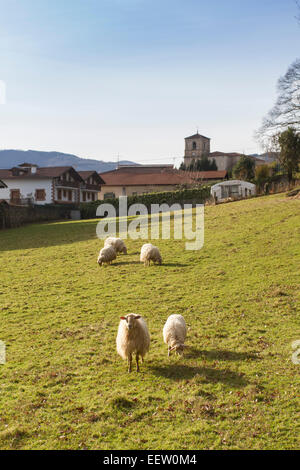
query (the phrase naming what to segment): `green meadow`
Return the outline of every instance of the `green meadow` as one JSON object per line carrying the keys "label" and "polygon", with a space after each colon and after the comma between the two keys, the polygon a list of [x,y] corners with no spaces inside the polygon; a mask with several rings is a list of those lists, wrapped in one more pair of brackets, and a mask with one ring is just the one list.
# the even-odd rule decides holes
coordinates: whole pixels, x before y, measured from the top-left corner
{"label": "green meadow", "polygon": [[[139,261],[139,251],[144,240],[127,240],[128,256],[122,255],[110,266],[98,267],[96,260],[103,242],[96,237],[96,220],[36,224],[0,232],[0,339],[6,343],[6,363],[0,366],[0,449],[299,449],[299,414],[300,366],[292,362],[292,342],[300,338],[300,201],[281,194],[214,206],[205,206],[205,245],[200,251],[186,251],[183,240],[159,240],[155,242],[161,250],[164,265],[145,268]],[[150,351],[139,373],[127,374],[127,366],[116,353],[115,340],[120,316],[131,312],[142,314],[147,321],[151,336]],[[167,357],[167,348],[162,339],[162,328],[168,316],[174,313],[183,314],[189,327],[184,357]]]}

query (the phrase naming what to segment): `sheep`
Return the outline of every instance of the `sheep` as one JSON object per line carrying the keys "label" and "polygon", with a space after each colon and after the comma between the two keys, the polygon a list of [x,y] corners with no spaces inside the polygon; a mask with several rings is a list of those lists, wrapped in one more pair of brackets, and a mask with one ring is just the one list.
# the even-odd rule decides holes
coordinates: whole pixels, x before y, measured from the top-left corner
{"label": "sheep", "polygon": [[140,262],[144,262],[144,266],[149,266],[151,260],[155,265],[156,261],[160,266],[162,263],[162,258],[160,253],[158,247],[151,245],[153,244],[147,243],[149,244],[144,244],[141,249],[140,260]]}
{"label": "sheep", "polygon": [[100,266],[104,263],[111,264],[112,261],[116,259],[117,256],[116,253],[115,249],[111,246],[107,246],[107,247],[102,248],[99,254],[98,259],[97,261]]}
{"label": "sheep", "polygon": [[121,238],[109,237],[105,239],[104,246],[112,246],[115,250],[117,254],[122,252],[123,254],[127,254],[127,250],[126,246],[124,242]]}
{"label": "sheep", "polygon": [[143,362],[144,357],[149,350],[150,344],[150,337],[146,322],[145,321],[142,316],[133,313],[120,317],[120,321],[116,340],[117,350],[118,353],[123,359],[128,361],[128,372],[131,372],[132,368],[132,354],[135,353],[136,357],[137,372],[139,372],[139,357],[141,356]]}
{"label": "sheep", "polygon": [[163,337],[164,341],[168,346],[168,358],[172,350],[181,355],[183,354],[184,347],[184,343],[186,336],[187,329],[186,328],[186,324],[183,316],[178,314],[174,314],[169,316],[164,326],[163,331]]}

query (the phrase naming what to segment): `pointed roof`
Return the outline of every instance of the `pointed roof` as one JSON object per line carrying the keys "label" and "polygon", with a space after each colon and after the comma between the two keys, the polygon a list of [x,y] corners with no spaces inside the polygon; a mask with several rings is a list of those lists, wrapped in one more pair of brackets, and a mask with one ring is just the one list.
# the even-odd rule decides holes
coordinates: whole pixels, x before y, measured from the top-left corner
{"label": "pointed roof", "polygon": [[185,138],[185,140],[190,139],[203,138],[208,140],[212,140],[211,139],[205,136],[201,135],[197,132],[197,133],[191,136]]}
{"label": "pointed roof", "polygon": [[[27,169],[19,166],[11,169],[0,169],[0,179],[24,179],[55,178],[62,176],[66,173],[70,172],[76,181],[83,182],[82,178],[74,168],[70,166],[58,167],[36,167],[36,171],[37,172],[33,173],[29,171],[24,171]],[[18,174],[13,171],[16,170],[23,170],[22,174]]]}
{"label": "pointed roof", "polygon": [[95,171],[91,170],[86,170],[88,171],[77,171],[77,172],[85,182],[92,176],[94,176],[97,180],[99,184],[105,184],[103,180],[99,174]]}

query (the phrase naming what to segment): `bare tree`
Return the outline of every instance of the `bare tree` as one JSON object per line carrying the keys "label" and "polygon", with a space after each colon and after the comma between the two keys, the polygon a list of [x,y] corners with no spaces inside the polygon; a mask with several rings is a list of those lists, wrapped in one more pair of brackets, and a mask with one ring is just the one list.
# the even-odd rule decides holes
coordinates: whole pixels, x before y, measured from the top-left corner
{"label": "bare tree", "polygon": [[276,147],[280,133],[291,127],[295,128],[298,132],[300,129],[300,59],[297,59],[288,69],[285,75],[278,80],[278,97],[275,106],[272,108],[264,119],[261,128],[257,131],[257,136],[265,148],[266,147],[272,148]]}

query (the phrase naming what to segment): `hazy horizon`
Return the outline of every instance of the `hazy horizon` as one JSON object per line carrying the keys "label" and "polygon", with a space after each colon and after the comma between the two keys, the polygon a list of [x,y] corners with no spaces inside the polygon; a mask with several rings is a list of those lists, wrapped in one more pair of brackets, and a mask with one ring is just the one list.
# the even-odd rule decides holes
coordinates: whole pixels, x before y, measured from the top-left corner
{"label": "hazy horizon", "polygon": [[213,0],[209,3],[199,0],[93,0],[66,0],[62,3],[57,0],[0,0],[0,50],[1,64],[0,79],[6,83],[7,101],[0,108],[1,149],[54,151],[106,161],[127,160],[143,163],[178,163],[184,152],[184,138],[198,131],[211,138],[211,151],[258,153],[262,152],[254,138],[254,132],[259,126],[263,117],[274,104],[277,80],[297,57],[300,33],[299,26],[296,20],[297,8],[294,0],[229,1]]}

